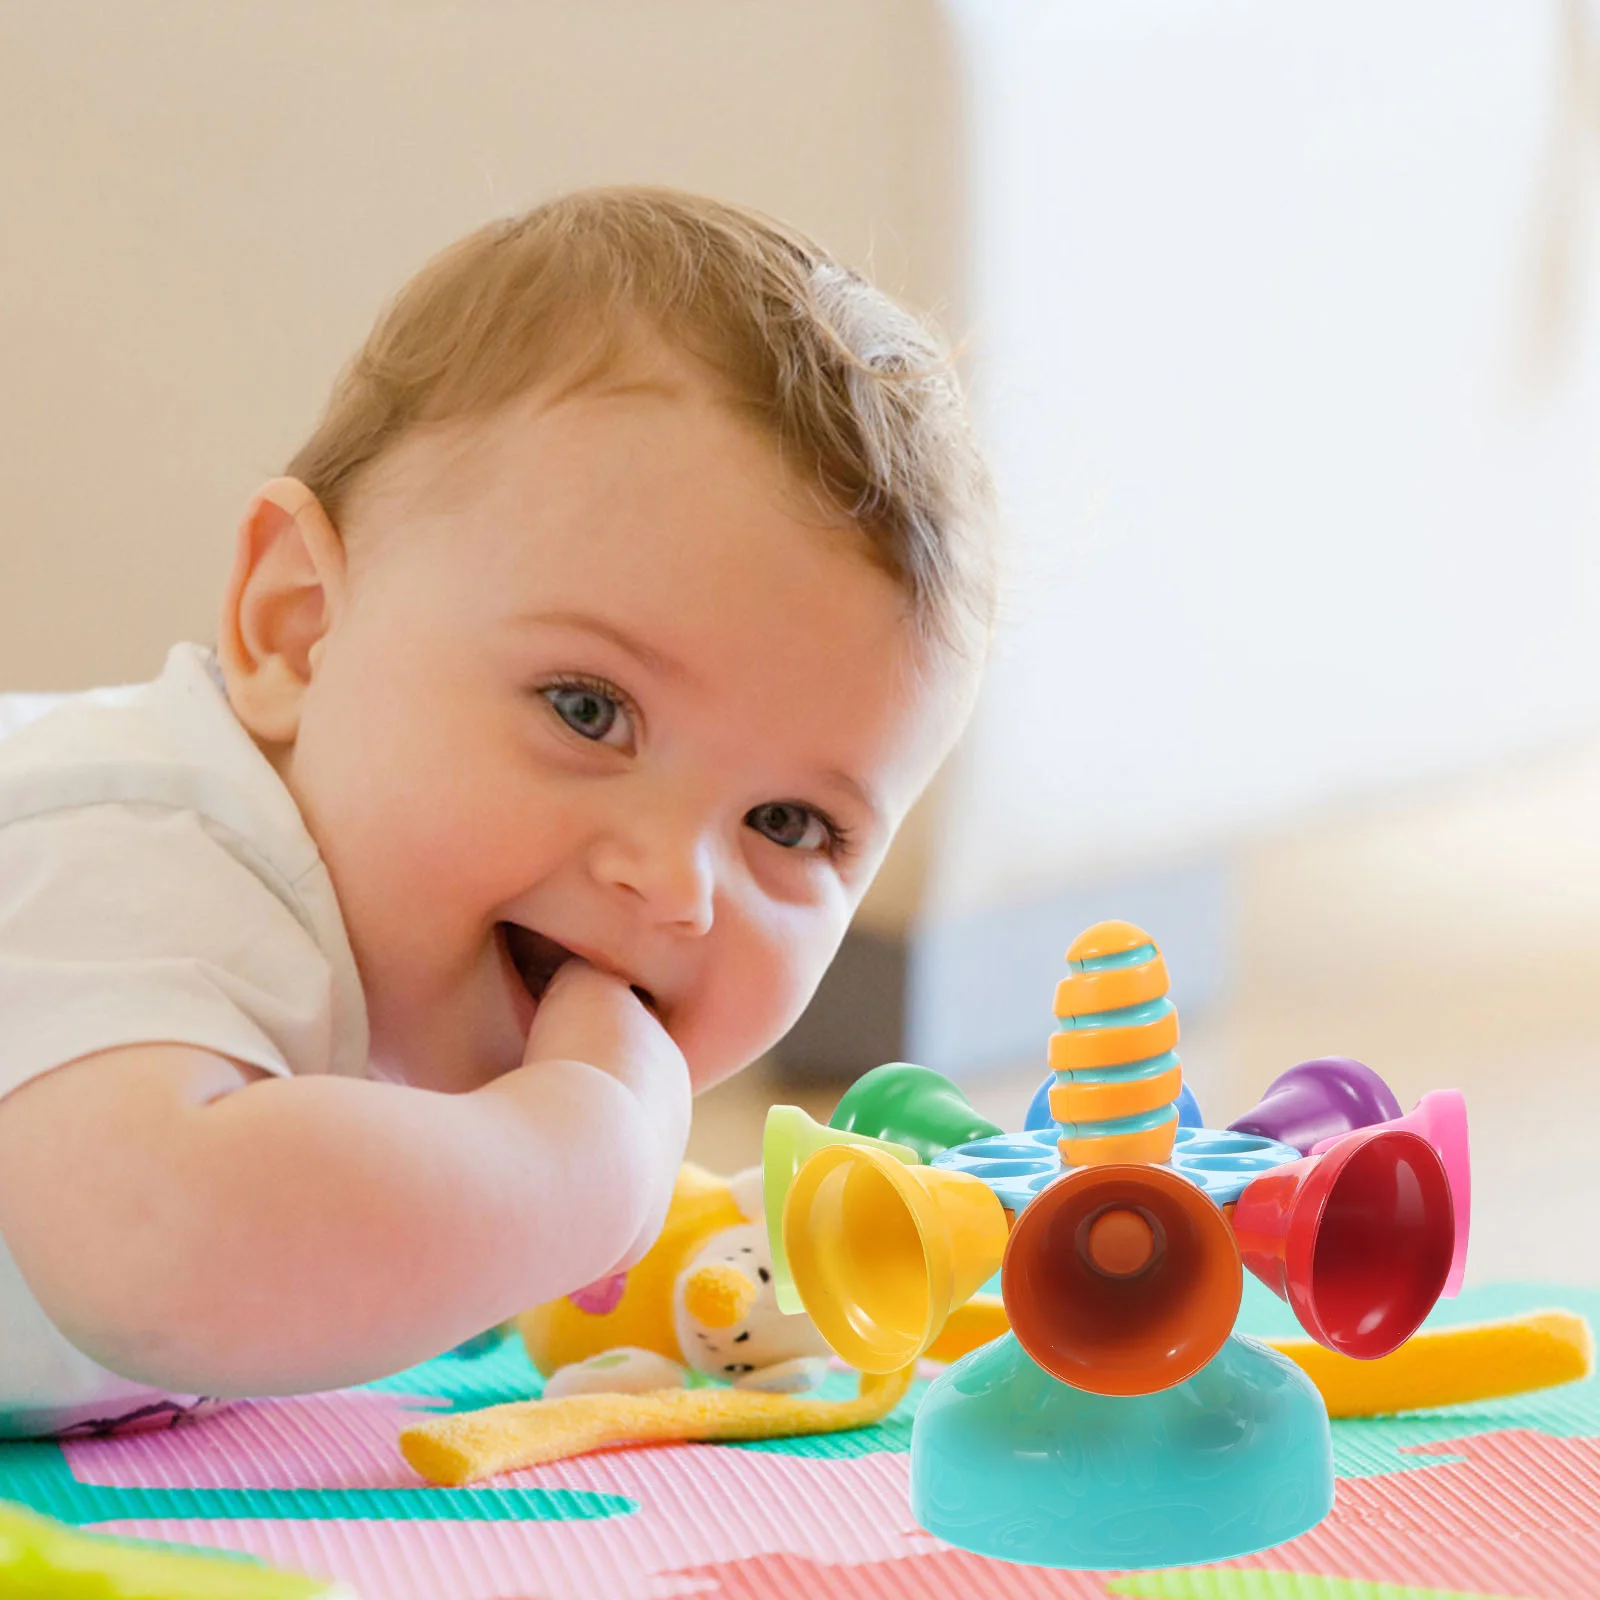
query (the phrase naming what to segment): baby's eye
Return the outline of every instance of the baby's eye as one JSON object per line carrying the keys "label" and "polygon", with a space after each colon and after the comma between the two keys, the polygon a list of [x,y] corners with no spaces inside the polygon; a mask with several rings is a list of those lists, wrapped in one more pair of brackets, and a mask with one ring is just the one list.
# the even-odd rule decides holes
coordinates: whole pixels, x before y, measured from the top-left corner
{"label": "baby's eye", "polygon": [[616,697],[597,687],[585,684],[558,684],[543,689],[541,693],[566,725],[581,736],[593,742],[617,745],[628,743],[631,735],[627,713]]}
{"label": "baby's eye", "polygon": [[821,814],[806,806],[791,802],[770,802],[754,808],[743,818],[746,824],[773,842],[787,849],[802,849],[810,851],[831,850],[837,844],[837,832]]}

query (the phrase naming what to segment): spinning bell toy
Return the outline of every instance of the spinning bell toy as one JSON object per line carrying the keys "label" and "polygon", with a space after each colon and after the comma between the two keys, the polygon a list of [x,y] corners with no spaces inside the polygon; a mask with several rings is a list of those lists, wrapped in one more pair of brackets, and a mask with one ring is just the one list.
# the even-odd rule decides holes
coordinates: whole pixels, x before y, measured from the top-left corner
{"label": "spinning bell toy", "polygon": [[1254,1109],[1225,1130],[1197,1127],[1177,1054],[1178,1022],[1160,949],[1132,923],[1106,922],[1074,941],[1056,999],[1047,1079],[1021,1133],[1004,1133],[977,1117],[953,1083],[903,1062],[876,1069],[850,1090],[826,1130],[793,1108],[774,1108],[767,1131],[767,1200],[781,1304],[804,1307],[839,1357],[867,1374],[896,1373],[936,1347],[968,1300],[999,1271],[1005,1332],[951,1364],[929,1387],[912,1429],[912,1512],[926,1529],[961,1548],[1006,1560],[1059,1567],[1140,1568],[1223,1560],[1277,1545],[1314,1527],[1333,1505],[1333,1467],[1327,1409],[1309,1378],[1288,1358],[1233,1332],[1247,1268],[1290,1305],[1308,1335],[1329,1350],[1365,1361],[1389,1354],[1411,1337],[1441,1294],[1458,1289],[1466,1255],[1469,1170],[1464,1102],[1455,1090],[1427,1096],[1408,1116],[1370,1068],[1334,1057],[1285,1072]]}

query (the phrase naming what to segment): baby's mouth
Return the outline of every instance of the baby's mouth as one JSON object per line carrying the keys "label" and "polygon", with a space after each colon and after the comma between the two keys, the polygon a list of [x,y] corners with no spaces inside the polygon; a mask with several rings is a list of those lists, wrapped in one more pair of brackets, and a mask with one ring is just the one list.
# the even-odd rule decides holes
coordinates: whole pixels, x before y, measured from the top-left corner
{"label": "baby's mouth", "polygon": [[[499,926],[514,968],[531,997],[538,1002],[546,991],[556,972],[567,960],[578,959],[571,950],[544,935],[515,923],[502,922]],[[631,986],[633,993],[653,1011],[659,1011],[655,996],[637,984]]]}
{"label": "baby's mouth", "polygon": [[552,939],[514,923],[502,922],[500,926],[511,960],[524,986],[535,1001],[540,1000],[560,966],[573,957],[572,952]]}

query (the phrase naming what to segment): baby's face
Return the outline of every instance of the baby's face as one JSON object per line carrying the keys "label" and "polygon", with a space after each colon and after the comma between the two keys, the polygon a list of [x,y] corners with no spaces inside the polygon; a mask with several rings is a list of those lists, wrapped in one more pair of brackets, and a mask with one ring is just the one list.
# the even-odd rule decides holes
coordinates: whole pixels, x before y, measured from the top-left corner
{"label": "baby's face", "polygon": [[809,998],[897,826],[955,735],[967,685],[953,668],[921,672],[902,590],[866,558],[858,532],[822,517],[760,435],[723,405],[689,361],[654,351],[639,369],[560,399],[534,393],[492,419],[406,440],[377,468],[342,520],[351,569],[345,603],[319,651],[293,748],[280,763],[329,866],[364,981],[377,1071],[423,1087],[467,1090],[518,1066],[541,986],[567,952],[623,977],[650,996],[701,1088],[746,1064],[783,1034]]}

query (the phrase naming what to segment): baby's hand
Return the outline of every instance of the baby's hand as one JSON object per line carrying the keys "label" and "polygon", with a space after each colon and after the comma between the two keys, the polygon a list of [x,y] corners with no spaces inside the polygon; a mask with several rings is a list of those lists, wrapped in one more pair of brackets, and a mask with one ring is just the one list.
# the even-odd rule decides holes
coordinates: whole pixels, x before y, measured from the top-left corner
{"label": "baby's hand", "polygon": [[[686,1061],[661,1022],[622,979],[573,958],[557,969],[541,998],[524,1050],[524,1066],[554,1060],[578,1061],[594,1067],[616,1080],[638,1101],[651,1131],[655,1170],[650,1176],[652,1200],[646,1222],[615,1270],[631,1267],[655,1240],[665,1217],[688,1136],[692,1097]],[[597,1129],[594,1144],[595,1161],[606,1162],[610,1143],[604,1129]]]}

